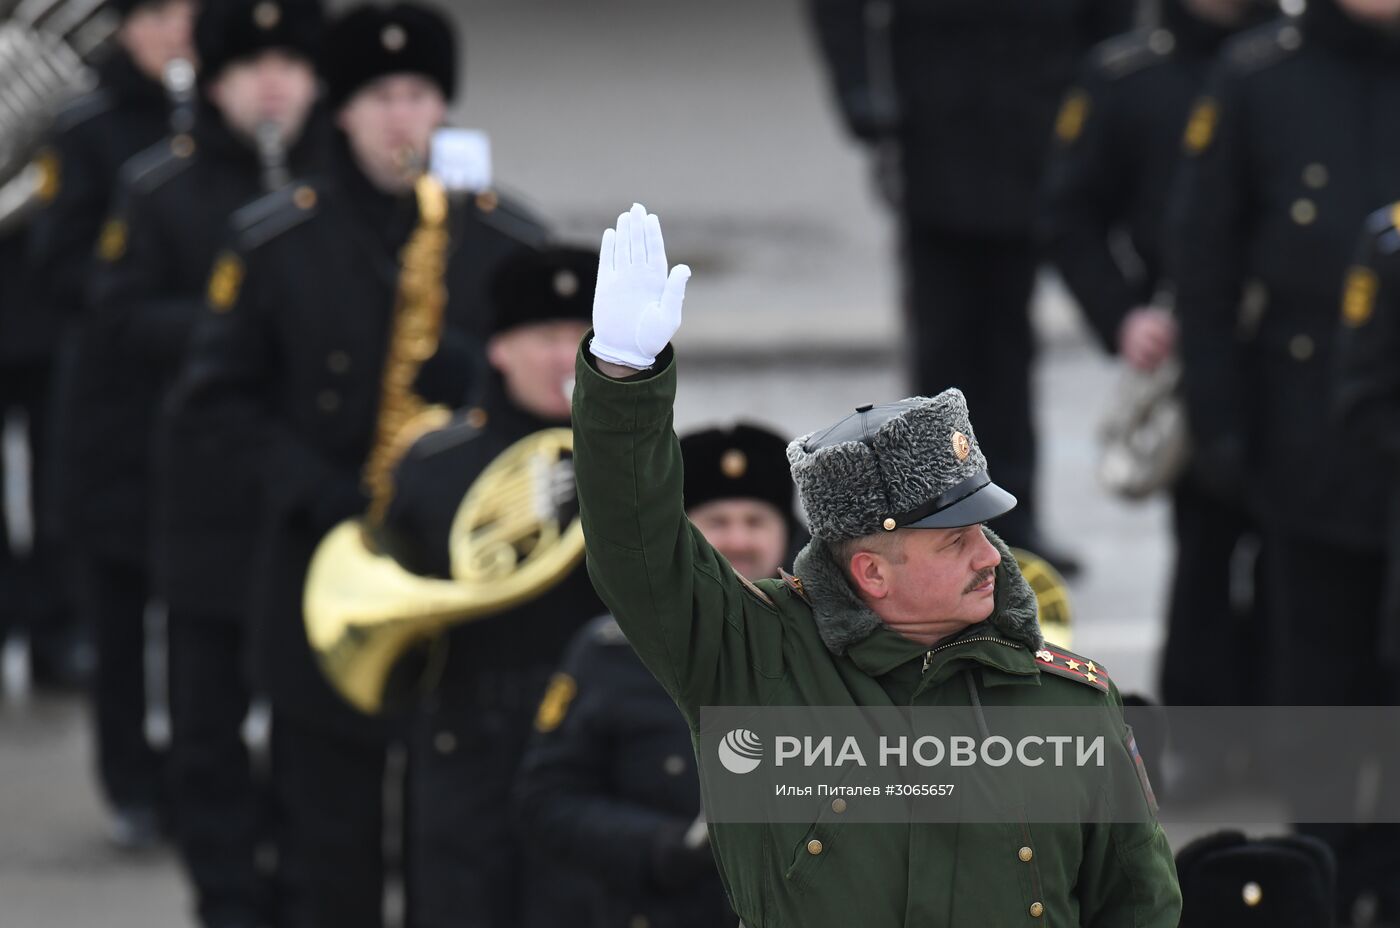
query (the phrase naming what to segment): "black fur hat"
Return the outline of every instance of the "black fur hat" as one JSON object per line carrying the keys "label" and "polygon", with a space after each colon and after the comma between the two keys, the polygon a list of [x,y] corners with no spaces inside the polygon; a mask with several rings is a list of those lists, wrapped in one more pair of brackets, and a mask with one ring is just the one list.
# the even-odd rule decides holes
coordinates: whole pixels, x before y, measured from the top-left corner
{"label": "black fur hat", "polygon": [[413,3],[400,2],[386,6],[367,4],[354,7],[331,26],[328,38],[325,72],[331,106],[339,107],[367,83],[388,74],[409,73],[421,75],[436,83],[448,101],[455,94],[457,69],[457,48],[452,24],[440,13],[429,7]]}
{"label": "black fur hat", "polygon": [[591,321],[593,292],[596,286],[598,255],[596,251],[566,247],[555,247],[542,250],[524,249],[503,260],[493,274],[489,289],[492,314],[490,333],[494,334],[525,324],[559,320]]}
{"label": "black fur hat", "polygon": [[764,428],[740,422],[729,429],[711,429],[689,433],[680,439],[684,471],[684,501],[687,509],[720,499],[749,498],[768,503],[778,510],[790,526],[796,523],[794,492],[786,455],[787,440]]}
{"label": "black fur hat", "polygon": [[320,0],[205,0],[195,24],[195,45],[200,58],[199,71],[201,84],[205,84],[217,77],[221,70],[230,63],[268,49],[281,49],[305,57],[315,68],[319,63],[323,45],[325,26]]}

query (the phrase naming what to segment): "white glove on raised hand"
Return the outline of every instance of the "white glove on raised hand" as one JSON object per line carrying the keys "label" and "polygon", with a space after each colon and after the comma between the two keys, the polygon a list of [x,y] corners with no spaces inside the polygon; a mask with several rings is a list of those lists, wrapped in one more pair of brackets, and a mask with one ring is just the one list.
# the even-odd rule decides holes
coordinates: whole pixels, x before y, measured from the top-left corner
{"label": "white glove on raised hand", "polygon": [[692,273],[684,264],[669,270],[659,220],[637,203],[629,211],[620,215],[615,229],[608,229],[603,235],[593,309],[594,335],[590,343],[590,352],[602,361],[642,370],[649,368],[679,328],[686,284]]}

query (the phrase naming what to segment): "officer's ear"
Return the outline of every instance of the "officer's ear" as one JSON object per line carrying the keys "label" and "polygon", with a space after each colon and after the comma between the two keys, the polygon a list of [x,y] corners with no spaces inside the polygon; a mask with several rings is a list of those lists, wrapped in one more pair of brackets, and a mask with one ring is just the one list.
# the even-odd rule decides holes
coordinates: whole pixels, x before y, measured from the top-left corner
{"label": "officer's ear", "polygon": [[851,554],[847,566],[847,573],[857,592],[863,599],[878,600],[884,599],[891,593],[891,561],[879,552],[865,549],[857,549]]}

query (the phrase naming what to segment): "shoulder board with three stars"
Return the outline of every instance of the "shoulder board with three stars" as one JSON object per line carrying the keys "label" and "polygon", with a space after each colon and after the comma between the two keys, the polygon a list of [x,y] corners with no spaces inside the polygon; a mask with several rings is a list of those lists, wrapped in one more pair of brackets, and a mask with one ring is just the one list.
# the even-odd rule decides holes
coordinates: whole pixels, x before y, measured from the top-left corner
{"label": "shoulder board with three stars", "polygon": [[1102,692],[1108,692],[1110,680],[1107,670],[1094,661],[1049,643],[1044,643],[1040,649],[1034,652],[1038,668],[1043,672],[1051,673],[1092,687]]}
{"label": "shoulder board with three stars", "polygon": [[234,212],[229,223],[239,250],[250,251],[316,215],[319,196],[316,187],[308,183],[295,183],[255,200]]}

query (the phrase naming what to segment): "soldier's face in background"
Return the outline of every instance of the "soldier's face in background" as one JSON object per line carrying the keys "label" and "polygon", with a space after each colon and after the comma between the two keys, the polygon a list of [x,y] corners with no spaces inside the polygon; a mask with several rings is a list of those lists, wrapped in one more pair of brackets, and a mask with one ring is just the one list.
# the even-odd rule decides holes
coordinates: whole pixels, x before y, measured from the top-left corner
{"label": "soldier's face in background", "polygon": [[488,360],[502,377],[507,394],[516,405],[539,418],[554,421],[563,421],[569,418],[575,359],[579,344],[589,325],[584,321],[560,320],[518,326],[493,336],[488,344]]}
{"label": "soldier's face in background", "polygon": [[192,0],[157,0],[137,6],[125,19],[118,33],[118,40],[140,72],[152,80],[161,80],[165,66],[173,60],[182,59],[195,63],[196,57],[193,42],[193,27],[199,6]]}
{"label": "soldier's face in background", "polygon": [[1400,28],[1400,0],[1338,0],[1338,4],[1349,16],[1365,24],[1390,29]]}
{"label": "soldier's face in background", "polygon": [[725,557],[739,574],[752,581],[775,576],[783,563],[788,542],[787,524],[780,512],[769,503],[751,499],[736,498],[716,500],[688,509],[686,514],[711,545]]}
{"label": "soldier's face in background", "polygon": [[978,525],[948,529],[901,529],[894,535],[895,545],[881,544],[868,551],[860,551],[850,559],[849,574],[865,600],[886,624],[909,639],[929,644],[987,618],[994,608],[995,572],[1001,557]]}
{"label": "soldier's face in background", "polygon": [[445,121],[446,102],[438,86],[427,78],[412,74],[391,74],[370,82],[347,101],[338,113],[337,124],[346,134],[358,165],[375,186],[387,192],[404,192],[411,188],[418,173],[425,169],[432,134]]}
{"label": "soldier's face in background", "polygon": [[246,137],[254,137],[259,126],[269,122],[278,126],[284,144],[289,144],[296,139],[317,96],[316,75],[310,62],[301,56],[277,49],[269,49],[252,56],[239,59],[226,65],[207,88],[209,100],[218,108],[229,127]]}

